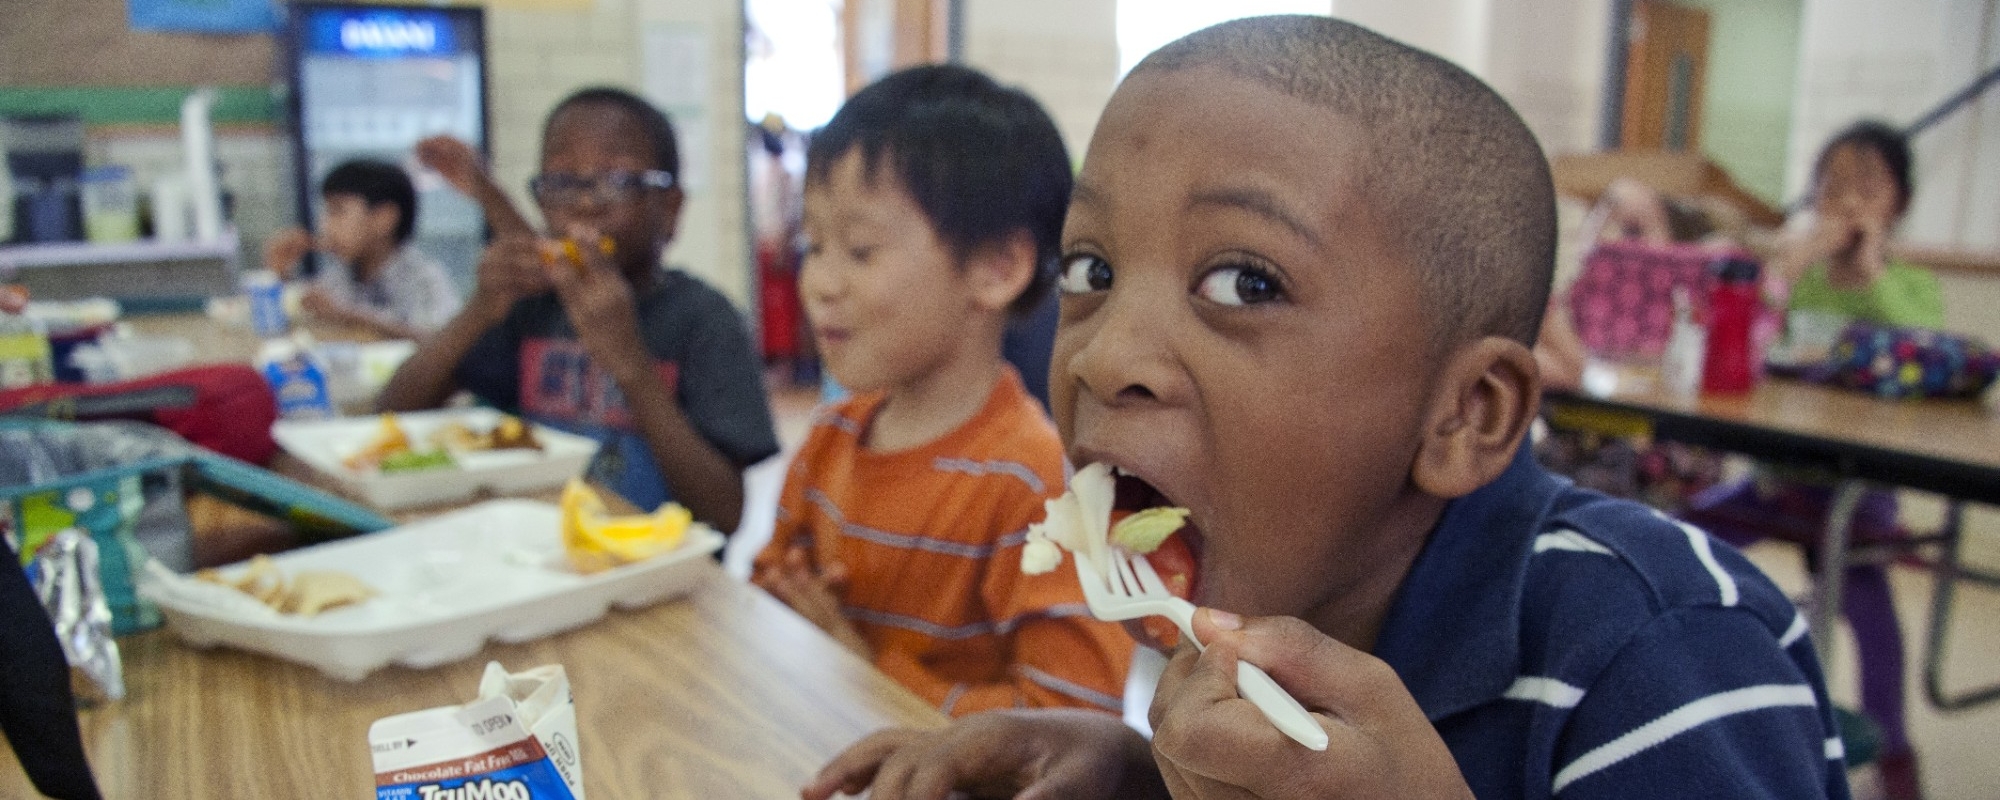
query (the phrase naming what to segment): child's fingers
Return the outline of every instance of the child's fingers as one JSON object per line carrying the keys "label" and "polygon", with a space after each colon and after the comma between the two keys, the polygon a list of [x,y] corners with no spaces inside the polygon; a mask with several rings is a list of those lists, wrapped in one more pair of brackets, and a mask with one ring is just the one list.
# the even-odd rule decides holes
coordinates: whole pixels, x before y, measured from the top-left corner
{"label": "child's fingers", "polygon": [[783,556],[783,564],[789,569],[798,573],[810,573],[813,567],[809,553],[805,548],[797,546],[788,547]]}
{"label": "child's fingers", "polygon": [[1232,641],[1241,657],[1264,670],[1308,709],[1341,718],[1351,710],[1367,708],[1388,689],[1403,690],[1400,680],[1384,662],[1321,633],[1306,622],[1290,617],[1239,618],[1237,630],[1229,631],[1215,625],[1216,619],[1225,619],[1205,610],[1195,616],[1195,632],[1206,641]]}
{"label": "child's fingers", "polygon": [[883,759],[868,785],[870,800],[946,800],[959,778],[950,759],[953,754],[952,748],[939,747],[930,742],[914,738],[903,742]]}
{"label": "child's fingers", "polygon": [[563,253],[575,269],[586,272],[603,271],[616,272],[614,257],[617,251],[615,242],[596,228],[580,224],[572,224],[563,231]]}
{"label": "child's fingers", "polygon": [[836,793],[858,794],[872,783],[886,759],[903,747],[916,740],[920,732],[910,729],[892,729],[872,734],[846,749],[825,765],[801,791],[801,800],[826,800]]}
{"label": "child's fingers", "polygon": [[[1354,787],[1354,796],[1380,796],[1424,782],[1456,792],[1463,787],[1448,749],[1400,679],[1385,662],[1322,634],[1302,621],[1290,618],[1237,619],[1204,611],[1196,615],[1195,632],[1209,642],[1209,651],[1189,667],[1181,689],[1189,706],[1169,708],[1165,716],[1172,725],[1156,732],[1155,749],[1196,785],[1206,780],[1256,789],[1259,794],[1292,794],[1310,785]],[[1258,665],[1313,714],[1327,732],[1331,743],[1325,752],[1311,752],[1285,737],[1246,701],[1197,705],[1215,694],[1215,684],[1233,680],[1236,657]]]}
{"label": "child's fingers", "polygon": [[830,589],[837,590],[842,588],[848,583],[849,573],[843,562],[836,561],[825,565],[820,569],[818,575],[820,582]]}
{"label": "child's fingers", "polygon": [[551,284],[561,290],[577,285],[583,278],[584,265],[570,256],[575,247],[567,240],[542,240],[537,243],[537,253],[539,265]]}
{"label": "child's fingers", "polygon": [[[1319,755],[1296,744],[1273,726],[1254,705],[1240,697],[1236,687],[1237,655],[1233,640],[1213,643],[1208,650],[1192,660],[1182,678],[1167,697],[1156,694],[1153,712],[1155,728],[1153,741],[1156,758],[1170,763],[1172,768],[1162,770],[1174,780],[1196,782],[1210,780],[1229,785],[1248,787],[1272,784],[1300,771],[1300,759]],[[1163,676],[1162,693],[1167,689]]]}

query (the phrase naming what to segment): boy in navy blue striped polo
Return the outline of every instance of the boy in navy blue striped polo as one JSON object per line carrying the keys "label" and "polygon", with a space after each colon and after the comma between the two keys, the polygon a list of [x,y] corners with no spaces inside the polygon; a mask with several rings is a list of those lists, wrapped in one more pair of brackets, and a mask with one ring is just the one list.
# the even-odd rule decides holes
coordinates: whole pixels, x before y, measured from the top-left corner
{"label": "boy in navy blue striped polo", "polygon": [[[1025,797],[1570,798],[1846,798],[1849,790],[1824,685],[1800,614],[1735,550],[1638,505],[1578,489],[1541,469],[1521,447],[1541,389],[1531,349],[1550,282],[1555,241],[1551,182],[1539,147],[1518,116],[1480,81],[1439,59],[1327,17],[1267,17],[1226,23],[1191,35],[1147,57],[1118,88],[1097,127],[1075,189],[1064,235],[1063,305],[1051,383],[1054,412],[1072,460],[1121,466],[1120,505],[1181,505],[1191,510],[1197,632],[1208,650],[1178,649],[1157,684],[1151,742],[1107,717],[1022,710],[971,715],[943,731],[878,732],[834,759],[802,794],[810,800],[873,787],[872,798],[941,798],[950,790]],[[1291,742],[1236,693],[1235,661],[1255,662],[1315,713],[1332,742],[1318,753]]]}

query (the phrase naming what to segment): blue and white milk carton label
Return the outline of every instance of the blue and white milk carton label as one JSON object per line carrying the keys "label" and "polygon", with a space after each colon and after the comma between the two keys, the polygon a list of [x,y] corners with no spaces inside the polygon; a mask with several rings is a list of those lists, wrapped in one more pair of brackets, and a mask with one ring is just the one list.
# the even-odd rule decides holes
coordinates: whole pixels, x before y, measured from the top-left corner
{"label": "blue and white milk carton label", "polygon": [[491,662],[481,683],[481,699],[466,705],[435,708],[379,719],[369,729],[378,800],[584,800],[576,740],[575,710],[564,671],[559,664],[509,675],[497,662]]}
{"label": "blue and white milk carton label", "polygon": [[273,391],[280,416],[286,419],[327,419],[335,416],[327,371],[310,349],[285,340],[273,340],[266,343],[259,355],[259,370]]}

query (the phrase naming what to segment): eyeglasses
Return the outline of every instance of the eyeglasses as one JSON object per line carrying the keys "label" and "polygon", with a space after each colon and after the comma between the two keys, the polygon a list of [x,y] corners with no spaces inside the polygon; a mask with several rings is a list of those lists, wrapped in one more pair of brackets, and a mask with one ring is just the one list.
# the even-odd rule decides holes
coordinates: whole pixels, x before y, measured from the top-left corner
{"label": "eyeglasses", "polygon": [[675,175],[663,170],[630,171],[615,170],[594,178],[558,173],[543,174],[531,178],[528,182],[529,189],[539,203],[546,207],[563,208],[581,204],[588,197],[605,206],[637,202],[646,189],[667,189],[676,186]]}

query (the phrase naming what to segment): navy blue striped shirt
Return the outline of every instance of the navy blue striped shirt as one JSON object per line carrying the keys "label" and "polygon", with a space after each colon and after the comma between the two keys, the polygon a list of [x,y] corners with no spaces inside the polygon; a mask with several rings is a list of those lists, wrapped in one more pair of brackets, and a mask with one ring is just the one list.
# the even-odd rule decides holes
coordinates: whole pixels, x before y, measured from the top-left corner
{"label": "navy blue striped shirt", "polygon": [[1618,798],[1848,798],[1844,761],[1823,680],[1802,615],[1768,579],[1731,547],[1643,506],[1580,489],[1536,464],[1524,449],[1501,478],[1449,506],[1386,618],[1374,652],[1395,669],[1449,746],[1479,798]]}

